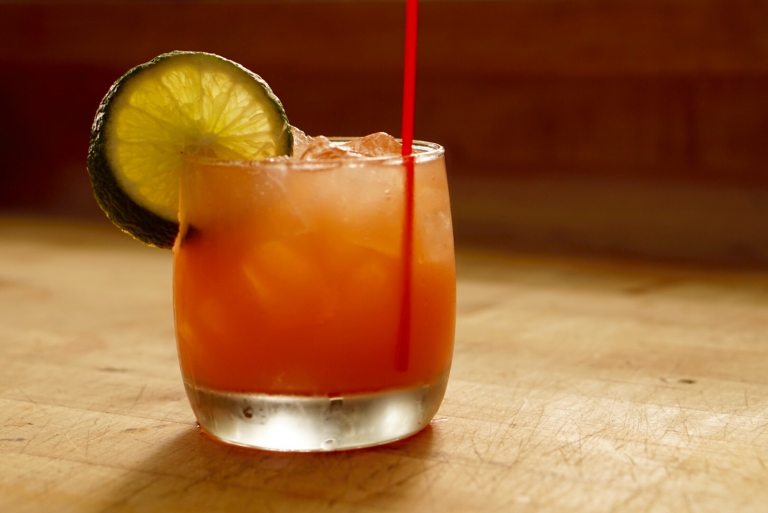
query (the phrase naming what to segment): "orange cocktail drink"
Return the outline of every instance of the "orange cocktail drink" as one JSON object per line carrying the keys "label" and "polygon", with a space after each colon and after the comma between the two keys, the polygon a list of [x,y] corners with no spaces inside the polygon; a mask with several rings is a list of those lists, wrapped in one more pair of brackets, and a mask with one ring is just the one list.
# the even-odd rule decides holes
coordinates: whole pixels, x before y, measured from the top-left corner
{"label": "orange cocktail drink", "polygon": [[[231,442],[264,447],[309,450],[365,446],[409,435],[427,424],[441,401],[452,357],[455,311],[455,270],[451,220],[443,149],[427,142],[414,145],[415,163],[413,226],[411,254],[403,254],[404,208],[404,158],[394,155],[367,157],[343,151],[312,160],[282,158],[253,162],[200,161],[190,164],[182,175],[180,189],[180,235],[174,248],[174,300],[178,347],[185,384],[202,427],[215,436]],[[407,333],[402,329],[404,259],[410,258],[409,320]],[[331,148],[348,144],[337,140]]]}

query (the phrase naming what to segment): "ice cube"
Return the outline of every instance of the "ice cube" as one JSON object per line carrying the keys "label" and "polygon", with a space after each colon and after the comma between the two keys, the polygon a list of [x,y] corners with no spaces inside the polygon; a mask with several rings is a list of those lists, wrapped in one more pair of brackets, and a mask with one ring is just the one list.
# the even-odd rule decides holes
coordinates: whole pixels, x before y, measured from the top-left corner
{"label": "ice cube", "polygon": [[397,156],[401,154],[402,148],[400,143],[392,136],[384,132],[377,132],[348,142],[344,146],[350,150],[366,157]]}
{"label": "ice cube", "polygon": [[293,156],[296,158],[300,158],[306,150],[312,138],[304,132],[296,127],[291,127],[293,138]]}
{"label": "ice cube", "polygon": [[360,157],[360,155],[352,151],[342,147],[334,145],[326,136],[316,136],[309,139],[308,143],[301,154],[295,154],[296,158],[303,160],[327,160],[342,159]]}
{"label": "ice cube", "polygon": [[[291,127],[294,140],[293,154],[292,159],[301,160],[327,160],[350,159],[369,157],[396,156],[401,155],[401,145],[395,138],[384,132],[378,132],[359,138],[354,139],[343,144],[333,142],[326,136],[309,136],[298,128]],[[288,157],[273,157],[272,160],[286,160]]]}

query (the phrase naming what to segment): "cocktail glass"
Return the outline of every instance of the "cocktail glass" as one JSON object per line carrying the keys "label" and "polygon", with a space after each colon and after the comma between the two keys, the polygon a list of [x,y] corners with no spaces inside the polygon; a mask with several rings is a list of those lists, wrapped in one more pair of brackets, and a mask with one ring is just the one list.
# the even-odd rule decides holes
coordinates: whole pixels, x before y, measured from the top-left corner
{"label": "cocktail glass", "polygon": [[[190,163],[180,179],[180,234],[174,248],[174,310],[179,358],[187,393],[201,428],[210,436],[228,443],[274,450],[319,451],[365,447],[404,438],[424,428],[436,413],[444,394],[452,357],[455,316],[455,266],[451,218],[443,148],[433,143],[414,142],[414,207],[411,254],[404,254],[404,157],[392,156],[307,161],[284,159],[250,162],[201,161]],[[407,332],[401,330],[403,302],[411,307]],[[403,272],[411,271],[410,296],[403,297]]]}

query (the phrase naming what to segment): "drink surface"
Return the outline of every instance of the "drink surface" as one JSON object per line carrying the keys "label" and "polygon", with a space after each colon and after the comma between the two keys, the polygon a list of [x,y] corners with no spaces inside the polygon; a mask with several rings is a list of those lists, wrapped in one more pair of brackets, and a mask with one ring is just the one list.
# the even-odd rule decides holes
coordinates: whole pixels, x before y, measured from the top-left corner
{"label": "drink surface", "polygon": [[[218,390],[298,395],[321,395],[375,391],[431,383],[449,370],[453,344],[455,309],[455,265],[447,183],[442,152],[425,146],[416,158],[410,342],[405,346],[398,339],[401,294],[404,166],[389,138],[338,145],[319,138],[302,140],[295,149],[300,160],[283,158],[253,163],[211,163],[192,166],[182,175],[180,212],[181,232],[174,249],[175,317],[181,364],[185,379],[193,385]],[[381,155],[372,159],[360,155]]]}

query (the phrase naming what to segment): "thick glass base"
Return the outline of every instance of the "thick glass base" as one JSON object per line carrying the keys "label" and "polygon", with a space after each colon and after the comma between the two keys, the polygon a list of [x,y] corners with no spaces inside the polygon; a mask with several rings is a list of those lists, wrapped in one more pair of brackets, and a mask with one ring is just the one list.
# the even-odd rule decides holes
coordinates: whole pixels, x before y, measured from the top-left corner
{"label": "thick glass base", "polygon": [[185,383],[188,396],[201,428],[211,436],[224,442],[250,447],[280,451],[329,451],[368,447],[401,439],[416,433],[429,423],[441,403],[447,384],[447,374],[432,384],[408,389],[399,389],[368,394],[354,394],[330,397],[324,396],[299,396],[219,392]]}

